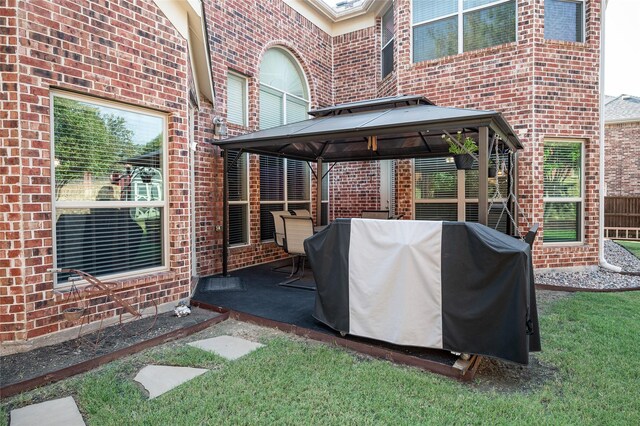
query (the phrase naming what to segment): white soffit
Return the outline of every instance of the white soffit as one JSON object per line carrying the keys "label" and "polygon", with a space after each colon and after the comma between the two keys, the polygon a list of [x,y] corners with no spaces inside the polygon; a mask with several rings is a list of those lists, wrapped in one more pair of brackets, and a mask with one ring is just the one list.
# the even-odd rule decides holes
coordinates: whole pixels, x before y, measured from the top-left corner
{"label": "white soffit", "polygon": [[193,78],[197,88],[198,94],[201,94],[212,103],[214,102],[214,92],[211,71],[211,62],[209,52],[207,45],[206,30],[202,8],[201,0],[153,0],[158,7],[172,23],[176,29],[188,42],[190,59],[191,58]]}
{"label": "white soffit", "polygon": [[284,2],[321,29],[333,37],[366,28],[376,25],[376,19],[380,14],[391,2],[391,0],[364,0],[362,5],[340,11],[336,10],[321,0],[283,0]]}

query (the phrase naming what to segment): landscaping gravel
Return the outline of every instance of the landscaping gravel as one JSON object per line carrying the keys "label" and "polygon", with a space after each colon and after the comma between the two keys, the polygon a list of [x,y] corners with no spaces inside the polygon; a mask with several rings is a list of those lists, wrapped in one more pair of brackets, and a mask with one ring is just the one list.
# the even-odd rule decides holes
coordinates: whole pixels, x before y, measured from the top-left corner
{"label": "landscaping gravel", "polygon": [[[632,287],[640,287],[640,275],[621,274],[606,270],[602,268],[598,268],[594,270],[575,272],[536,272],[536,284],[541,284],[587,288],[600,289],[618,289]],[[640,273],[640,260],[624,248],[614,242],[606,239],[604,244],[605,254],[605,258],[611,264],[621,267],[623,271]]]}

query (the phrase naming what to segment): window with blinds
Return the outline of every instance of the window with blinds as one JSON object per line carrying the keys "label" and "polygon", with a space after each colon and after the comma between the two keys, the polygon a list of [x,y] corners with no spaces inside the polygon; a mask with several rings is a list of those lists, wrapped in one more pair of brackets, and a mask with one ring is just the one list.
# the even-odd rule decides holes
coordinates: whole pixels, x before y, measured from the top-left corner
{"label": "window with blinds", "polygon": [[545,39],[580,42],[584,42],[584,25],[585,21],[584,8],[585,0],[545,0],[544,5],[545,9],[544,18],[544,23],[545,27],[544,31]]}
{"label": "window with blinds", "polygon": [[381,51],[381,77],[383,78],[392,72],[394,64],[393,54],[394,44],[394,8],[392,4],[388,11],[381,17],[381,44],[382,42]]}
{"label": "window with blinds", "polygon": [[557,243],[578,242],[582,240],[582,222],[584,201],[583,196],[583,146],[582,142],[564,141],[545,141],[544,152],[544,243]]}
{"label": "window with blinds", "polygon": [[305,162],[274,157],[260,156],[260,196],[261,240],[272,240],[275,229],[271,211],[304,209],[310,211],[310,170]]}
{"label": "window with blinds", "polygon": [[248,154],[244,153],[237,157],[238,151],[231,151],[229,156],[230,161],[236,161],[228,170],[229,202],[229,245],[245,245],[249,243],[249,209],[248,186]]}
{"label": "window with blinds", "polygon": [[457,0],[412,0],[412,20],[413,62],[419,62],[516,41],[516,0],[465,0],[461,2]]}
{"label": "window with blinds", "polygon": [[[164,266],[165,217],[166,213],[164,151],[166,136],[166,116],[154,112],[122,106],[82,96],[71,95],[60,92],[53,95],[53,163],[55,231],[54,238],[54,264],[57,269],[79,269],[100,277],[127,274]],[[69,277],[64,274],[57,274],[56,285],[67,285]]]}
{"label": "window with blinds", "polygon": [[[414,181],[415,219],[420,220],[438,220],[478,222],[478,162],[474,162],[472,170],[458,170],[449,157],[418,159],[414,160]],[[503,203],[508,197],[508,175],[509,159],[507,154],[500,154],[497,160],[491,157],[491,166],[496,168],[494,177],[489,179],[489,197],[495,203],[489,212],[489,221],[488,226],[506,233],[508,229],[508,216],[506,212],[502,213]]]}
{"label": "window with blinds", "polygon": [[[260,114],[260,128],[265,129],[308,119],[309,102],[306,81],[302,70],[292,55],[282,48],[272,48],[266,52],[260,65],[260,90],[259,94]],[[301,209],[310,210],[310,170],[305,162],[265,156],[260,156],[260,234],[263,241],[272,240],[275,230],[271,211]]]}
{"label": "window with blinds", "polygon": [[247,82],[246,78],[234,73],[230,72],[227,75],[227,121],[230,123],[247,126]]}

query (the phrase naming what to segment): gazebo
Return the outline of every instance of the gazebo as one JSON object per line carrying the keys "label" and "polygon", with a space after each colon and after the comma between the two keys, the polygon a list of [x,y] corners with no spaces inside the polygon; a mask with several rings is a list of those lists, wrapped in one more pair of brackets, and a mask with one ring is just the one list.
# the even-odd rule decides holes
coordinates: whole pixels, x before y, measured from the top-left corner
{"label": "gazebo", "polygon": [[[489,213],[489,157],[495,153],[508,154],[509,164],[508,170],[509,188],[517,188],[517,151],[523,148],[515,132],[499,112],[436,106],[426,98],[419,96],[397,96],[343,104],[309,111],[310,119],[213,142],[223,150],[224,164],[223,274],[227,276],[228,252],[228,185],[227,172],[243,152],[280,157],[316,163],[316,193],[320,195],[322,164],[329,163],[451,156],[448,143],[442,138],[455,139],[454,135],[460,132],[477,141],[478,183],[478,222],[487,226]],[[517,216],[516,208],[517,204],[516,191],[510,191],[504,204],[512,218]],[[316,217],[321,218],[321,197],[316,197]],[[234,158],[230,158],[229,151],[238,152]]]}

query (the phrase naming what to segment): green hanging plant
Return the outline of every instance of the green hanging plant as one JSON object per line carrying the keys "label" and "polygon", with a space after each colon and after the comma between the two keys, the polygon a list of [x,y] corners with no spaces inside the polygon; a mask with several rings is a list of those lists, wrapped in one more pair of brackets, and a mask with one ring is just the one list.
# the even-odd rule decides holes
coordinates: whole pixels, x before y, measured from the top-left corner
{"label": "green hanging plant", "polygon": [[445,134],[442,135],[442,139],[443,139],[448,143],[449,147],[449,153],[456,155],[473,153],[478,152],[478,147],[476,143],[473,138],[469,137],[463,137],[462,132],[458,131],[455,138],[463,147],[459,146],[452,138]]}

